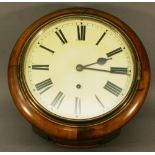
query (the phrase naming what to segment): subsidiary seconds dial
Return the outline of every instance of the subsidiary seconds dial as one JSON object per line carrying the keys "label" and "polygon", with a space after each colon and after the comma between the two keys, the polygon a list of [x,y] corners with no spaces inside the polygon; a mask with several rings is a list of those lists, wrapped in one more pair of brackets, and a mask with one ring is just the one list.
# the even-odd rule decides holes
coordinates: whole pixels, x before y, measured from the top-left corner
{"label": "subsidiary seconds dial", "polygon": [[108,22],[85,16],[70,16],[51,23],[50,22],[40,29],[27,47],[23,65],[24,77],[29,93],[34,99],[36,101],[36,105],[49,114],[64,119],[75,121],[82,121],[99,118],[111,113],[119,107],[123,105],[123,102],[127,97],[131,90],[135,76],[135,60],[133,56],[133,50],[129,45],[125,37],[113,26]]}

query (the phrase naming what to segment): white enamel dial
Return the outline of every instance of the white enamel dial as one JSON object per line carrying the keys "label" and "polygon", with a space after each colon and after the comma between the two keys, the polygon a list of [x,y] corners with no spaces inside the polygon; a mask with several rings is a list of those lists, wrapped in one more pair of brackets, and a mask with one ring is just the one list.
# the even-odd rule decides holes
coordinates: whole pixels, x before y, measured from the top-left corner
{"label": "white enamel dial", "polygon": [[123,101],[127,96],[130,93],[134,78],[135,70],[133,52],[128,42],[118,30],[111,25],[89,17],[83,16],[79,17],[73,16],[75,17],[69,17],[49,23],[44,27],[40,29],[27,45],[23,66],[25,81],[30,94],[35,100],[37,105],[50,114],[66,119],[77,120],[88,120],[108,114],[121,105]]}

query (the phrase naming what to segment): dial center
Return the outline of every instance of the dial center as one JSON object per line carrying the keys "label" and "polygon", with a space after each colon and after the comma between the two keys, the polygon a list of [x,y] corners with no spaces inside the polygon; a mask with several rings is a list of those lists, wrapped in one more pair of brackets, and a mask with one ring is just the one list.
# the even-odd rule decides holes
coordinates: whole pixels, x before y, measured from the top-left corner
{"label": "dial center", "polygon": [[79,63],[76,67],[76,70],[79,71],[83,71],[84,67],[80,64]]}

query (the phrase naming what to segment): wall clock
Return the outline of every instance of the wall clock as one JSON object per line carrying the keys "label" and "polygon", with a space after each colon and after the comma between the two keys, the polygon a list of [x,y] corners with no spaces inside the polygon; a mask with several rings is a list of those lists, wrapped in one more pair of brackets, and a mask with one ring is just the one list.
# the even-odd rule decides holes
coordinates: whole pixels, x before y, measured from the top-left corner
{"label": "wall clock", "polygon": [[18,40],[11,54],[8,70],[8,78],[10,90],[14,101],[17,107],[22,114],[35,128],[44,133],[55,142],[62,145],[77,147],[82,147],[95,146],[110,139],[119,133],[120,129],[137,113],[143,103],[148,90],[150,78],[150,71],[148,58],[145,50],[141,42],[135,33],[126,24],[115,17],[104,12],[92,9],[84,8],[69,8],[52,13],[38,20],[28,28],[25,31]]}

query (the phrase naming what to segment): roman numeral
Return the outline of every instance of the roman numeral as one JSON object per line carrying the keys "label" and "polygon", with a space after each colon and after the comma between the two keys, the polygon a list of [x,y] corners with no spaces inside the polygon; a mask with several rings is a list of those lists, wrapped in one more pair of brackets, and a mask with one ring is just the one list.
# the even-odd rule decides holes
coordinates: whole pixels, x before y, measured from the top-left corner
{"label": "roman numeral", "polygon": [[119,48],[118,48],[106,54],[108,58],[109,57],[110,57],[114,55],[123,51],[121,47]]}
{"label": "roman numeral", "polygon": [[109,81],[108,81],[104,87],[104,89],[105,89],[111,93],[116,96],[119,96],[122,90],[123,89],[118,86]]}
{"label": "roman numeral", "polygon": [[110,70],[111,73],[122,74],[128,74],[128,68],[122,67],[111,67]]}
{"label": "roman numeral", "polygon": [[103,33],[97,42],[96,45],[100,45],[99,44],[102,40],[106,34],[107,31],[106,29],[106,32]]}
{"label": "roman numeral", "polygon": [[51,104],[53,108],[54,107],[57,106],[57,110],[59,108],[65,96],[63,93],[64,92],[59,91],[55,98],[53,100]]}
{"label": "roman numeral", "polygon": [[82,22],[80,26],[78,24],[77,26],[77,30],[78,40],[83,40],[84,41],[85,40],[86,32],[86,26],[82,25]]}
{"label": "roman numeral", "polygon": [[63,44],[67,43],[67,40],[64,35],[61,29],[60,29],[55,32],[58,37]]}
{"label": "roman numeral", "polygon": [[103,109],[104,107],[104,106],[100,99],[96,96],[98,95],[95,95],[95,97],[99,103],[102,107]]}
{"label": "roman numeral", "polygon": [[35,70],[49,70],[49,65],[32,65],[32,69]]}
{"label": "roman numeral", "polygon": [[43,93],[52,87],[53,83],[50,78],[49,78],[45,80],[36,84],[35,86],[37,90],[38,91],[43,90],[39,93],[42,94]]}
{"label": "roman numeral", "polygon": [[77,114],[81,114],[81,99],[77,97],[75,97],[75,106],[74,113]]}
{"label": "roman numeral", "polygon": [[54,51],[42,45],[39,45],[39,47],[41,47],[43,49],[47,50],[49,52],[54,53]]}

